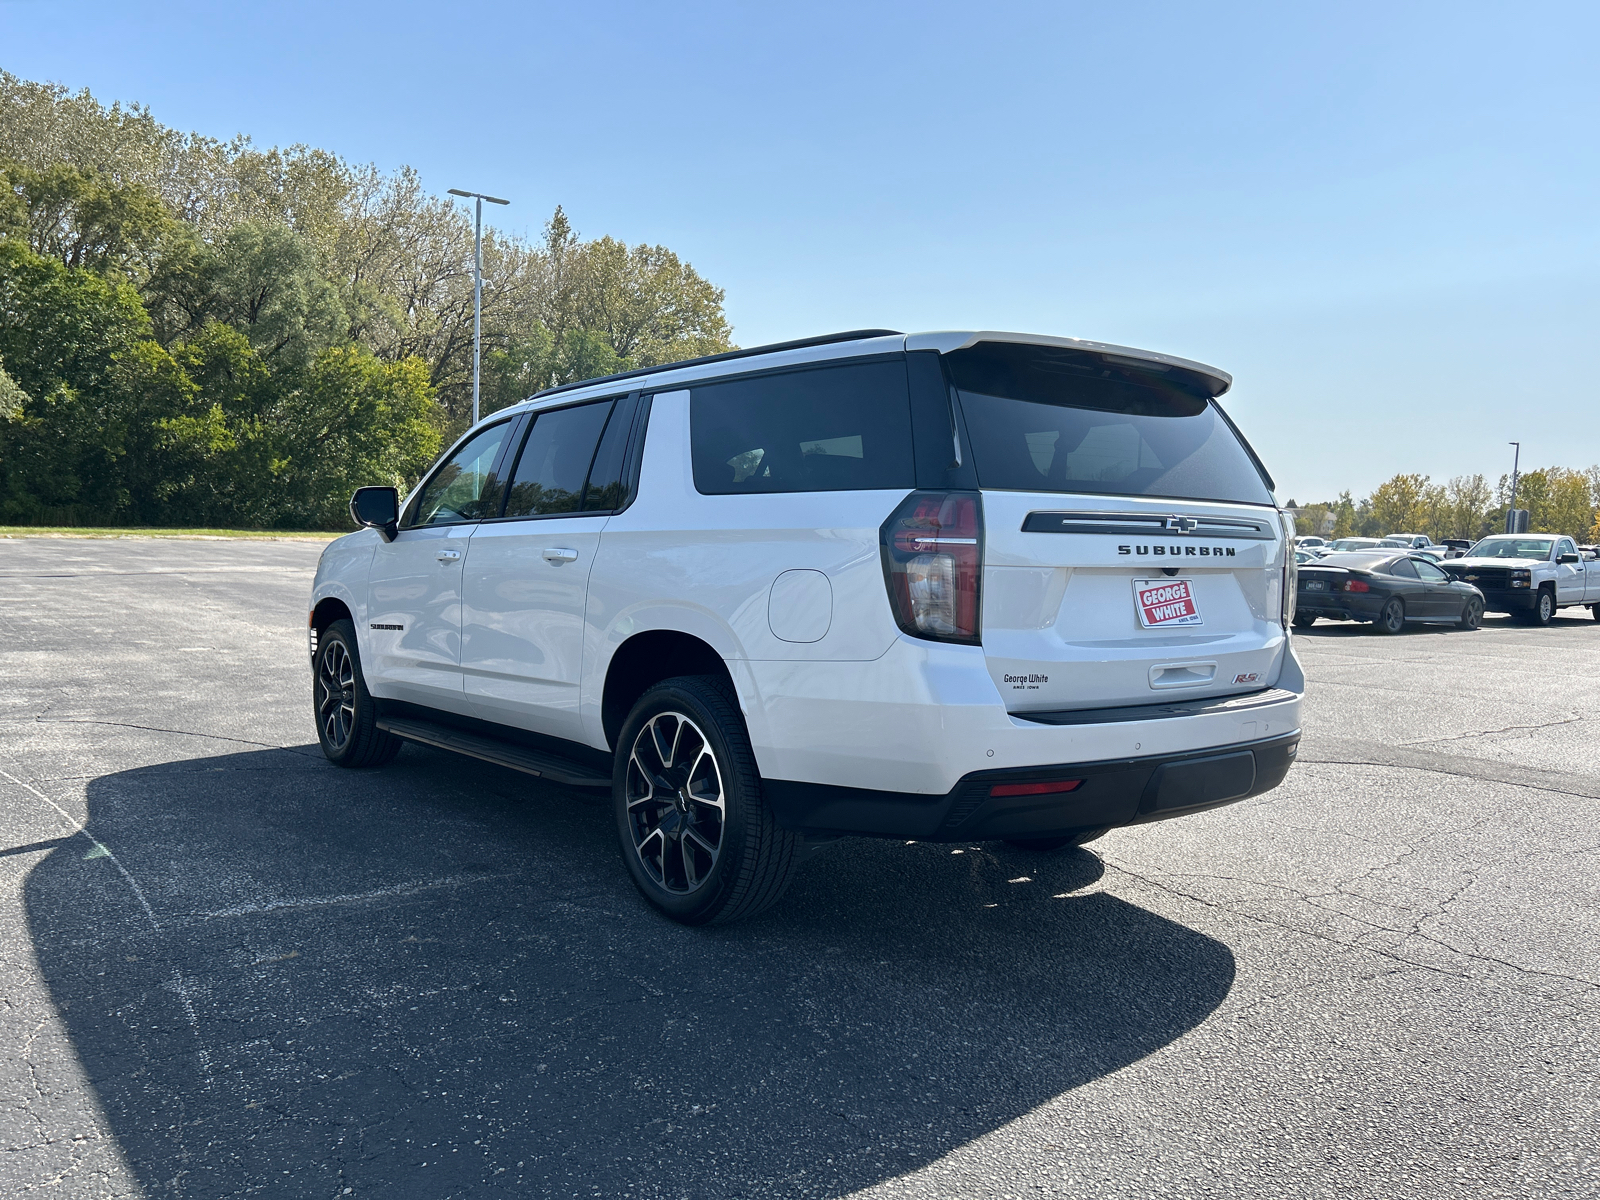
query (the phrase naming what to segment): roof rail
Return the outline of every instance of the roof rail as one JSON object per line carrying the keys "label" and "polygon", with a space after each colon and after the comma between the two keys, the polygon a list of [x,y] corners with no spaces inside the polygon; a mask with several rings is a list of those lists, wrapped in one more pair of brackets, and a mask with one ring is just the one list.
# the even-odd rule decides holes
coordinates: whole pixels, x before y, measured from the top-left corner
{"label": "roof rail", "polygon": [[571,390],[677,369],[777,352],[885,336],[902,336],[902,331],[883,329],[861,329],[759,346],[632,370],[555,386],[536,393],[528,399],[535,399]]}

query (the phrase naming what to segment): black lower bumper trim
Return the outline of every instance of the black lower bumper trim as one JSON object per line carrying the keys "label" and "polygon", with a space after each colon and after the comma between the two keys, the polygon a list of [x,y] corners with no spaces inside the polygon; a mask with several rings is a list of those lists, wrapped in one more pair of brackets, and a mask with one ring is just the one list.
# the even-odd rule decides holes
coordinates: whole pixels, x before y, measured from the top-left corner
{"label": "black lower bumper trim", "polygon": [[[1301,734],[1297,731],[1265,740],[1162,756],[975,772],[963,778],[947,795],[935,796],[775,780],[764,780],[764,790],[779,825],[814,835],[852,834],[947,842],[1046,837],[1083,829],[1133,824],[1185,815],[1262,794],[1281,783],[1296,755]],[[1081,779],[1081,785],[1071,792],[1041,795],[993,796],[995,785]]]}

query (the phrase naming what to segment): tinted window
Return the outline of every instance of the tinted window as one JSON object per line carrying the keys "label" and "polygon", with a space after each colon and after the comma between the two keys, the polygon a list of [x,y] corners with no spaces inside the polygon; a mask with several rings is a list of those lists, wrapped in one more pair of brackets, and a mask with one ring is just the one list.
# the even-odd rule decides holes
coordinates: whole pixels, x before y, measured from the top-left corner
{"label": "tinted window", "polygon": [[1406,578],[1418,578],[1418,572],[1411,560],[1402,558],[1395,561],[1388,566],[1387,571],[1390,575]]}
{"label": "tinted window", "polygon": [[586,478],[614,402],[604,401],[541,413],[535,419],[523,445],[511,479],[505,516],[516,517],[580,512]]}
{"label": "tinted window", "polygon": [[898,360],[839,364],[823,368],[694,386],[691,395],[691,439],[695,486],[702,494],[727,494],[911,488],[914,483],[909,397],[904,363]]}
{"label": "tinted window", "polygon": [[411,508],[407,527],[476,521],[497,515],[502,490],[491,473],[511,423],[502,422],[481,431],[464,443],[448,457],[428,480]]}
{"label": "tinted window", "polygon": [[1557,555],[1566,554],[1577,554],[1576,545],[1570,539],[1562,539],[1558,544],[1556,550]]}
{"label": "tinted window", "polygon": [[591,469],[582,504],[583,511],[611,511],[621,506],[625,498],[624,461],[630,421],[635,405],[627,402],[617,402],[609,418]]}
{"label": "tinted window", "polygon": [[1448,580],[1449,576],[1439,568],[1430,563],[1416,561],[1414,565],[1417,572],[1422,579],[1435,582]]}
{"label": "tinted window", "polygon": [[981,487],[1005,490],[1076,492],[1273,503],[1267,484],[1244,446],[1194,378],[1179,370],[1129,365],[1083,351],[1008,343],[983,343],[944,357],[959,393]]}

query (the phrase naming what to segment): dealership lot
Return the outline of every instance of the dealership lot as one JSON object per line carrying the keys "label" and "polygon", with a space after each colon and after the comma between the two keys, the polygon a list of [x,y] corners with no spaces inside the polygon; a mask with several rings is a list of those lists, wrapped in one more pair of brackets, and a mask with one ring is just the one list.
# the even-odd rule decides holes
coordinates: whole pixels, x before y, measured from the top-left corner
{"label": "dealership lot", "polygon": [[694,931],[650,913],[619,871],[607,805],[498,768],[412,746],[382,772],[341,772],[323,761],[310,724],[303,607],[320,542],[24,539],[0,544],[0,1195],[549,1196],[1591,1196],[1600,1191],[1600,871],[1600,623],[1575,608],[1540,630],[1491,616],[1479,632],[1416,628],[1394,637],[1325,622],[1295,636],[1309,679],[1301,760],[1278,791],[1199,818],[1113,832],[1086,852],[1041,857],[998,847],[850,841],[816,855],[780,906],[748,924]]}

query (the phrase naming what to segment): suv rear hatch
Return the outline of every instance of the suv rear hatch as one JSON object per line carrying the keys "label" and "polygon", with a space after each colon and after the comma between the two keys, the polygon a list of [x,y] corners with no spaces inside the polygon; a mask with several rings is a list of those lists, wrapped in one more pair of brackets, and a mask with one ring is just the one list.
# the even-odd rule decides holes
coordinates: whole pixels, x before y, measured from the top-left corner
{"label": "suv rear hatch", "polygon": [[1066,347],[1016,342],[983,341],[943,356],[982,494],[984,535],[981,640],[991,673],[1010,711],[1027,712],[1132,705],[1260,690],[1276,681],[1286,647],[1284,528],[1260,463],[1213,399],[1227,380],[1173,363]]}

